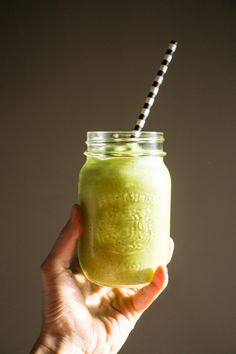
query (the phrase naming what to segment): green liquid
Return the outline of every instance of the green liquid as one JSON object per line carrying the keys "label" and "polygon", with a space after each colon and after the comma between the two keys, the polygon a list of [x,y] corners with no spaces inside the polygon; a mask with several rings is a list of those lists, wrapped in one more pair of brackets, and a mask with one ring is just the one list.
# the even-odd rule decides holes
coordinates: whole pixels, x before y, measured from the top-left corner
{"label": "green liquid", "polygon": [[88,157],[87,161],[81,169],[79,181],[79,201],[83,211],[85,221],[84,232],[79,243],[79,258],[82,269],[89,280],[98,284],[115,287],[126,286],[139,286],[150,282],[158,265],[165,264],[167,259],[170,218],[170,193],[171,185],[169,173],[161,157],[155,156],[140,156],[138,157],[108,157],[104,158]]}

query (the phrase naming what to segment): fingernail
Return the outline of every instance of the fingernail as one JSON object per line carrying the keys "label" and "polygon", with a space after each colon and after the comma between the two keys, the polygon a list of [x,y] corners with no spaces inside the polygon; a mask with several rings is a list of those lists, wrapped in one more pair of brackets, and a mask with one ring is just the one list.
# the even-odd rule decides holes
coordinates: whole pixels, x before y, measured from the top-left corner
{"label": "fingernail", "polygon": [[163,274],[167,274],[167,267],[164,265],[159,265],[157,269],[154,276],[154,281],[159,280],[160,277],[163,277]]}
{"label": "fingernail", "polygon": [[75,203],[72,208],[71,213],[70,219],[72,222],[75,218],[77,211],[77,207]]}

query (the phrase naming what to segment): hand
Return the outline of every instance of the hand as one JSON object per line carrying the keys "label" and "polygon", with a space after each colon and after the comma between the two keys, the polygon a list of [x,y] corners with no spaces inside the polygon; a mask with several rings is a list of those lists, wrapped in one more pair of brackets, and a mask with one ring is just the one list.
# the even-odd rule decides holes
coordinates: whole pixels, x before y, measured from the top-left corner
{"label": "hand", "polygon": [[[30,354],[44,354],[48,353],[75,354],[85,353],[90,354],[105,354],[118,352],[141,315],[160,294],[168,284],[167,266],[161,266],[157,269],[152,282],[141,289],[100,287],[87,280],[80,269],[76,253],[76,244],[82,232],[82,216],[80,207],[76,204],[73,208],[71,218],[65,226],[50,253],[42,265],[41,270],[43,289],[43,320],[41,333]],[[173,252],[174,244],[170,238],[169,257],[170,261]]]}

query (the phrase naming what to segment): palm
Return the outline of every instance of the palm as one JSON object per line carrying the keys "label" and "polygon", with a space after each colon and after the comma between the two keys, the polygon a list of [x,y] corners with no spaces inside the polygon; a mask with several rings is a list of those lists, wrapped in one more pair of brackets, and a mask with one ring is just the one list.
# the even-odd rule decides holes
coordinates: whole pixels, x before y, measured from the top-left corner
{"label": "palm", "polygon": [[[89,344],[91,352],[100,353],[117,353],[120,348],[129,334],[140,315],[135,309],[132,301],[132,297],[136,292],[136,290],[123,288],[121,289],[98,286],[88,281],[80,271],[74,272],[68,271],[55,278],[54,291],[54,296],[48,299],[46,309],[48,327],[56,326],[61,327],[62,323],[68,334],[73,333],[73,337],[79,336],[75,341],[81,341]],[[49,287],[52,289],[52,282]],[[55,302],[55,295],[57,298]]]}

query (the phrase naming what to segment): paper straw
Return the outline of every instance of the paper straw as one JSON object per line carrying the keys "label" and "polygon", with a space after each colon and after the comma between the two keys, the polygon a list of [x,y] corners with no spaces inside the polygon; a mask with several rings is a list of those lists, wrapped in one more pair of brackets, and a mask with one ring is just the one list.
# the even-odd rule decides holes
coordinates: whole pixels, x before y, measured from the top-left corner
{"label": "paper straw", "polygon": [[171,40],[169,44],[164,57],[158,70],[157,74],[151,87],[140,114],[138,119],[134,128],[134,131],[137,132],[141,131],[150,112],[150,110],[154,102],[156,96],[159,90],[161,84],[163,80],[164,76],[168,69],[168,66],[172,59],[173,54],[175,51],[177,46],[177,42],[173,40]]}

